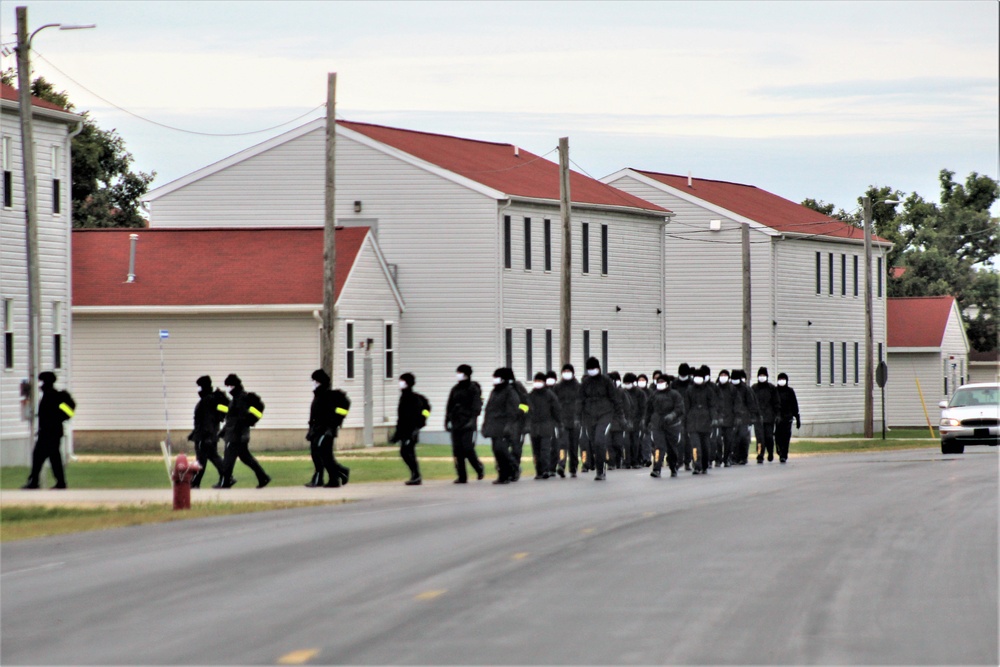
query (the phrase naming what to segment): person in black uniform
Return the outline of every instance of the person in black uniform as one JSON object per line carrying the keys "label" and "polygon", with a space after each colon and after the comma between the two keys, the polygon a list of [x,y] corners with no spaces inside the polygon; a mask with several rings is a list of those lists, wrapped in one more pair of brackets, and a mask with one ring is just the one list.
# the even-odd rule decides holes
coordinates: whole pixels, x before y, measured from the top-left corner
{"label": "person in black uniform", "polygon": [[410,471],[410,479],[404,483],[407,485],[420,485],[422,481],[415,449],[416,445],[419,441],[419,432],[430,415],[430,405],[426,397],[414,391],[415,377],[410,373],[402,373],[399,379],[399,384],[401,392],[397,410],[397,422],[395,430],[388,442],[400,444],[400,454]]}
{"label": "person in black uniform", "polygon": [[608,448],[611,437],[612,420],[624,421],[624,416],[620,392],[609,377],[601,373],[600,362],[593,356],[586,361],[586,375],[581,383],[581,418],[582,428],[592,448],[593,465],[596,472],[595,481],[606,480]]}
{"label": "person in black uniform", "polygon": [[533,388],[528,397],[530,434],[535,470],[535,479],[547,479],[556,475],[555,469],[551,467],[552,459],[551,455],[556,429],[560,422],[560,408],[558,399],[553,390],[546,385],[546,375],[538,371],[533,378]]}
{"label": "person in black uniform", "polygon": [[610,469],[619,469],[624,467],[625,457],[625,438],[628,416],[631,412],[630,401],[622,385],[621,375],[615,370],[606,375],[612,380],[619,395],[622,406],[622,414],[612,419],[611,434],[609,445],[608,460]]}
{"label": "person in black uniform", "polygon": [[36,441],[32,456],[32,467],[26,483],[21,489],[38,489],[40,485],[40,474],[45,461],[49,460],[55,483],[53,489],[67,489],[60,448],[64,430],[64,422],[73,417],[76,405],[69,392],[55,389],[56,375],[52,372],[46,371],[39,374],[38,378],[42,395],[37,409],[38,427]]}
{"label": "person in black uniform", "polygon": [[225,476],[214,488],[230,488],[236,483],[233,473],[237,457],[256,474],[258,482],[257,488],[264,488],[271,480],[249,449],[250,429],[263,415],[263,404],[255,394],[246,392],[239,377],[233,373],[225,378],[225,383],[232,397],[232,402],[226,415],[223,431],[225,442],[225,454],[224,458]]}
{"label": "person in black uniform", "polygon": [[665,457],[672,477],[676,477],[678,467],[681,462],[681,434],[685,409],[684,400],[680,393],[671,387],[669,377],[661,375],[657,379],[653,394],[649,397],[644,418],[645,428],[650,434],[653,449],[651,477],[660,478]]}
{"label": "person in black uniform", "polygon": [[210,376],[198,377],[196,384],[200,387],[199,399],[194,411],[193,430],[187,439],[194,443],[195,452],[200,468],[191,482],[191,488],[199,488],[209,460],[216,469],[221,480],[224,473],[224,463],[218,452],[219,428],[228,410],[229,402],[224,393],[213,388]]}
{"label": "person in black uniform", "polygon": [[774,431],[775,423],[779,415],[778,395],[775,386],[768,381],[768,371],[766,367],[760,367],[757,376],[757,382],[752,388],[758,407],[758,417],[755,427],[755,432],[757,443],[757,464],[763,464],[765,453],[768,461],[773,461],[774,439]]}
{"label": "person in black uniform", "polygon": [[[304,486],[337,488],[348,483],[350,470],[337,462],[334,453],[335,439],[339,429],[349,412],[350,400],[343,391],[331,388],[331,379],[323,369],[318,369],[310,375],[314,383],[314,395],[310,408],[309,430],[307,435],[315,470],[313,478]],[[324,471],[328,474],[327,484],[323,483]]]}
{"label": "person in black uniform", "polygon": [[513,370],[509,367],[505,369],[505,374],[513,388],[517,391],[519,398],[519,413],[517,423],[517,434],[511,441],[511,454],[515,467],[514,482],[519,480],[521,472],[521,463],[524,443],[530,430],[529,415],[530,408],[528,400],[528,391],[521,382],[516,380]]}
{"label": "person in black uniform", "polygon": [[471,380],[472,372],[471,366],[462,363],[456,370],[457,383],[450,392],[446,408],[445,421],[445,428],[450,432],[457,477],[454,483],[467,484],[466,460],[467,460],[481,481],[484,476],[484,465],[479,461],[475,448],[474,441],[478,416],[482,411],[483,404],[481,386],[476,382]]}
{"label": "person in black uniform", "polygon": [[519,436],[521,414],[519,393],[513,385],[513,374],[506,368],[497,368],[493,375],[494,387],[487,402],[481,431],[483,436],[491,439],[498,475],[493,484],[508,484],[516,479],[516,469],[512,453],[512,441]]}
{"label": "person in black uniform", "polygon": [[[640,462],[642,467],[650,467],[652,456],[652,443],[650,431],[645,427],[645,423],[643,420],[640,435]],[[645,408],[650,398],[655,391],[655,380],[652,384],[649,379],[643,372],[637,376],[636,387],[646,395],[643,401],[643,419],[645,416]],[[663,373],[657,370],[653,373],[658,377]]]}
{"label": "person in black uniform", "polygon": [[629,400],[629,412],[626,416],[625,443],[625,468],[637,469],[642,467],[642,450],[643,428],[646,406],[648,399],[645,389],[637,387],[638,377],[633,373],[629,372],[623,376],[623,388]]}
{"label": "person in black uniform", "polygon": [[580,445],[580,383],[575,377],[575,371],[572,364],[565,364],[562,369],[562,380],[555,385],[554,389],[560,405],[559,456],[556,470],[559,477],[565,477],[565,471],[568,459],[571,477],[576,478]]}
{"label": "person in black uniform", "polygon": [[[686,363],[681,363],[678,368],[678,375],[672,382],[671,387],[677,391],[684,397],[688,388],[691,386],[691,374],[693,369]],[[682,427],[681,442],[684,468],[689,471],[691,470],[692,452],[690,441],[686,426]]]}
{"label": "person in black uniform", "polygon": [[735,369],[731,375],[731,384],[735,390],[733,407],[734,445],[734,464],[747,465],[751,436],[751,430],[756,422],[759,412],[754,394],[748,384],[746,373],[743,369]]}
{"label": "person in black uniform", "polygon": [[718,432],[716,459],[716,464],[729,468],[734,462],[734,448],[736,439],[734,419],[734,408],[736,397],[736,390],[730,380],[729,370],[723,369],[719,374],[715,385],[717,392],[718,406],[717,418],[719,423],[717,428]]}
{"label": "person in black uniform", "polygon": [[788,384],[788,375],[780,372],[777,378],[777,385],[776,390],[779,402],[779,412],[775,430],[775,443],[780,463],[787,463],[791,433],[791,426],[793,418],[797,429],[801,426],[798,403],[795,391]]}
{"label": "person in black uniform", "polygon": [[692,453],[693,474],[707,474],[711,463],[711,449],[710,440],[713,423],[717,418],[715,390],[710,386],[708,366],[702,366],[694,372],[691,385],[684,395],[685,403],[685,421]]}

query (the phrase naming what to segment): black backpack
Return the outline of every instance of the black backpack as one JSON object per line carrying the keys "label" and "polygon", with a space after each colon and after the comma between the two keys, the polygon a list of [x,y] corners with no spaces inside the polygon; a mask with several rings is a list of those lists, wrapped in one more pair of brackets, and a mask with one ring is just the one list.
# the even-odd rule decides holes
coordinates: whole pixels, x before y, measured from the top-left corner
{"label": "black backpack", "polygon": [[73,417],[76,406],[76,403],[68,391],[63,390],[59,392],[59,415],[61,422],[67,421]]}
{"label": "black backpack", "polygon": [[256,425],[262,417],[265,406],[260,396],[250,391],[247,395],[247,400],[250,406],[247,415],[247,419],[250,426]]}
{"label": "black backpack", "polygon": [[421,408],[420,414],[418,416],[416,421],[417,425],[417,430],[422,429],[426,424],[431,412],[431,405],[428,399],[424,395],[414,392],[415,397],[419,400]]}

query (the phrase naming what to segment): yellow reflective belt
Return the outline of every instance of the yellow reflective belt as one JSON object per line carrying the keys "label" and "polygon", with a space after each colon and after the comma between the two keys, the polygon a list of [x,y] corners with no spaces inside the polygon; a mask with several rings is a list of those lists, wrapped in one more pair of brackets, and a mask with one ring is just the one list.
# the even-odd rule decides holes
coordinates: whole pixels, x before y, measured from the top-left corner
{"label": "yellow reflective belt", "polygon": [[262,412],[254,407],[251,406],[248,411],[253,415],[259,419],[262,417]]}
{"label": "yellow reflective belt", "polygon": [[529,410],[529,406],[526,404],[519,404],[518,408],[526,414]]}
{"label": "yellow reflective belt", "polygon": [[74,410],[66,403],[60,403],[59,407],[68,417],[72,418],[74,415]]}
{"label": "yellow reflective belt", "polygon": [[422,415],[426,418],[430,416],[430,411],[425,409],[425,410],[422,411]]}
{"label": "yellow reflective belt", "polygon": [[228,413],[229,411],[229,407],[224,404],[218,404],[217,407],[217,411],[221,412],[222,413]]}
{"label": "yellow reflective belt", "polygon": [[344,408],[338,407],[335,411],[337,415],[345,416],[347,415],[349,411],[348,410]]}

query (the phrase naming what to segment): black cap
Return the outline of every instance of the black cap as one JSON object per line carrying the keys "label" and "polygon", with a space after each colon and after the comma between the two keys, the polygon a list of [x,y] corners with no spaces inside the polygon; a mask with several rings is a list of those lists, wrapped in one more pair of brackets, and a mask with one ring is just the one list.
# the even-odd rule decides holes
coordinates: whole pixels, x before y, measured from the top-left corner
{"label": "black cap", "polygon": [[729,370],[725,369],[721,369],[719,373],[719,377],[726,376],[730,376]]}
{"label": "black cap", "polygon": [[613,380],[618,381],[622,380],[620,375],[617,371],[613,371],[609,373],[608,372],[608,377]]}
{"label": "black cap", "polygon": [[778,374],[777,379],[780,380],[788,380],[788,375],[783,372],[782,372]]}
{"label": "black cap", "polygon": [[769,375],[768,371],[766,367],[760,367],[758,370],[757,374],[758,376],[763,375],[767,376],[768,375]]}
{"label": "black cap", "polygon": [[205,375],[197,378],[196,384],[204,389],[209,390],[212,388],[212,381],[210,376]]}
{"label": "black cap", "polygon": [[405,382],[407,386],[412,388],[415,384],[416,381],[414,375],[408,372],[400,375],[400,381]]}
{"label": "black cap", "polygon": [[465,374],[466,376],[471,378],[473,372],[472,367],[466,364],[462,364],[457,367],[456,372]]}
{"label": "black cap", "polygon": [[312,380],[317,382],[323,386],[329,386],[331,382],[330,376],[322,369],[318,369],[312,373],[311,378]]}
{"label": "black cap", "polygon": [[681,363],[678,368],[678,375],[685,376],[691,374],[691,369],[687,363]]}
{"label": "black cap", "polygon": [[545,373],[546,379],[558,379],[556,374],[554,370],[550,370]]}
{"label": "black cap", "polygon": [[231,386],[233,387],[242,385],[240,378],[235,374],[229,374],[225,379],[224,384],[227,386]]}
{"label": "black cap", "polygon": [[533,380],[536,381],[540,381],[544,382],[546,378],[546,374],[541,372],[536,372],[534,375]]}
{"label": "black cap", "polygon": [[586,370],[596,369],[600,369],[601,365],[597,358],[592,356],[586,360]]}
{"label": "black cap", "polygon": [[38,379],[42,385],[53,385],[56,381],[56,375],[50,371],[46,371],[39,374]]}
{"label": "black cap", "polygon": [[568,363],[563,365],[562,370],[563,372],[568,371],[575,373],[575,370],[572,364]]}
{"label": "black cap", "polygon": [[505,371],[506,369],[502,367],[495,369],[493,376],[494,378],[498,378],[506,381],[506,376]]}
{"label": "black cap", "polygon": [[635,373],[627,372],[623,377],[623,383],[635,383],[637,379]]}

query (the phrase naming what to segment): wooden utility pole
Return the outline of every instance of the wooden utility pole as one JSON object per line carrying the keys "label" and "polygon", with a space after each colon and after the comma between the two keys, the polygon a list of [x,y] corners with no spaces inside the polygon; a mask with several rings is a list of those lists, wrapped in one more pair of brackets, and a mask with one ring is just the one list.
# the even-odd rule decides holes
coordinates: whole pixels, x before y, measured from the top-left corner
{"label": "wooden utility pole", "polygon": [[743,368],[746,373],[751,374],[752,352],[752,330],[751,265],[749,223],[741,223],[742,270],[742,299],[743,303],[742,314],[742,360]]}
{"label": "wooden utility pole", "polygon": [[873,314],[872,291],[872,240],[871,233],[872,211],[872,201],[870,196],[863,196],[862,201],[864,234],[865,270],[865,293],[864,297],[865,315],[865,355],[864,398],[864,438],[872,438],[874,434],[873,423]]}
{"label": "wooden utility pole", "polygon": [[334,385],[338,384],[335,374],[335,357],[334,353],[336,336],[335,292],[336,254],[335,181],[336,127],[336,73],[328,73],[326,131],[325,190],[324,245],[324,279],[322,324],[321,367],[329,373]]}
{"label": "wooden utility pole", "polygon": [[559,138],[560,180],[560,208],[562,227],[562,249],[560,307],[560,366],[571,363],[571,326],[572,322],[571,309],[571,204],[568,137]]}

